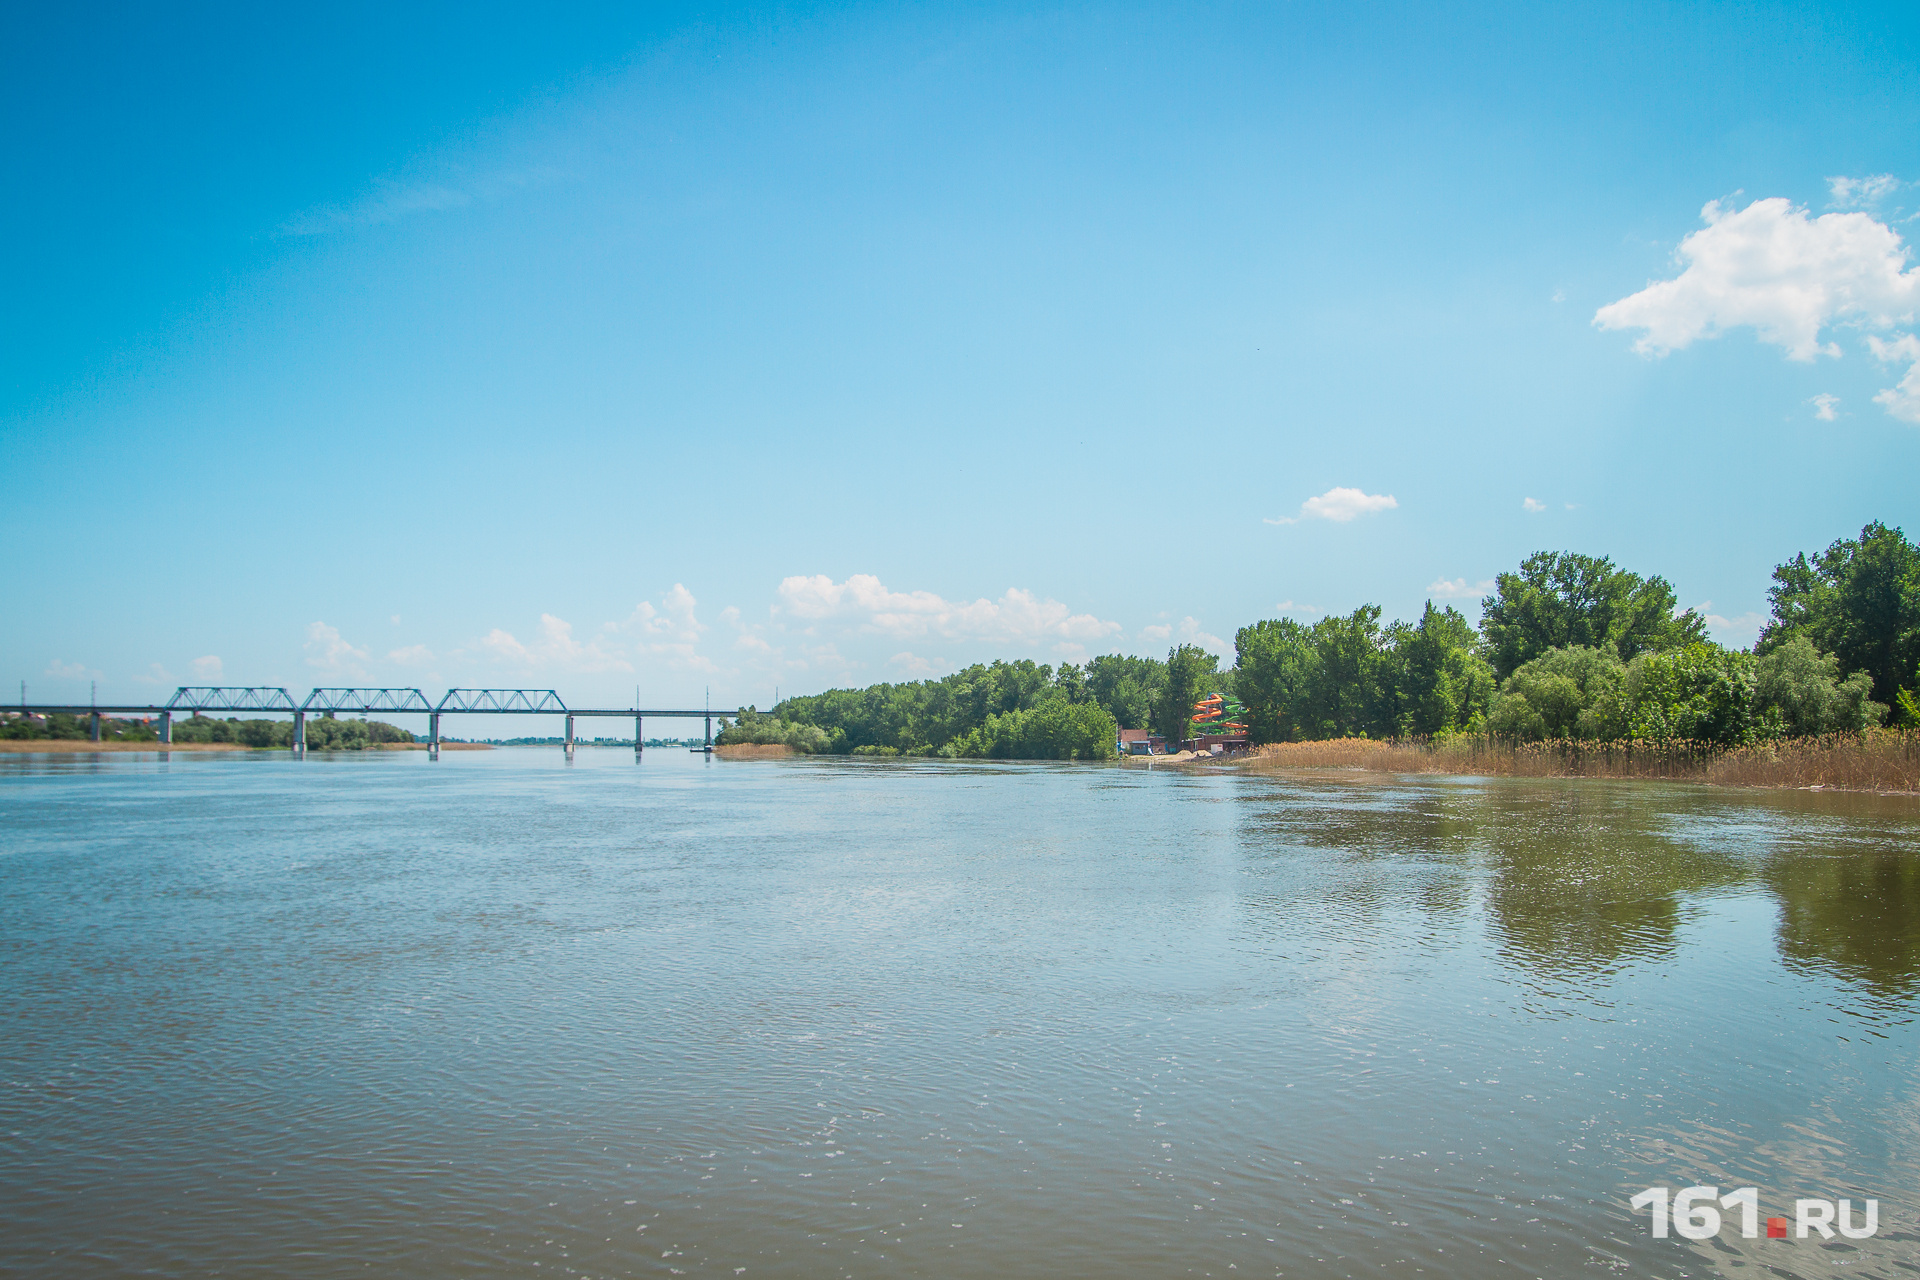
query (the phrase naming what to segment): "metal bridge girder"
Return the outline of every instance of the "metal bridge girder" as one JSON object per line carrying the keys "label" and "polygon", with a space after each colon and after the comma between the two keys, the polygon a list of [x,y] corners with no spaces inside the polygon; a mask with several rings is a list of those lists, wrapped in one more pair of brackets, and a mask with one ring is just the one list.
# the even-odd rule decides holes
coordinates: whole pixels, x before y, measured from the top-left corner
{"label": "metal bridge girder", "polygon": [[470,689],[450,689],[433,711],[439,712],[542,713],[565,713],[568,708],[553,689]]}
{"label": "metal bridge girder", "polygon": [[181,686],[165,706],[166,711],[256,711],[293,712],[299,710],[284,687],[197,687]]}
{"label": "metal bridge girder", "polygon": [[402,712],[431,713],[435,708],[417,688],[314,688],[299,710],[310,713],[348,711],[361,713],[382,712]]}

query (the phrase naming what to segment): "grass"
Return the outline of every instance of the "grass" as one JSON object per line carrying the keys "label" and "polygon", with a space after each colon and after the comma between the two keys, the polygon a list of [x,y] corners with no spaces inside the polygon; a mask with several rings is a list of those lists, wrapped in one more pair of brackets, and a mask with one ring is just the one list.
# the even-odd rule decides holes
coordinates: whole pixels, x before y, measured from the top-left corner
{"label": "grass", "polygon": [[1453,738],[1437,742],[1391,741],[1349,738],[1317,742],[1267,744],[1241,758],[1241,767],[1257,771],[1299,768],[1342,768],[1375,772],[1540,777],[1590,777],[1674,779],[1730,786],[1797,788],[1813,787],[1875,792],[1920,792],[1920,733],[1912,730],[1871,730],[1857,734],[1839,734],[1726,749],[1688,742],[1632,742],[1590,743],[1562,740],[1522,744],[1488,738]]}

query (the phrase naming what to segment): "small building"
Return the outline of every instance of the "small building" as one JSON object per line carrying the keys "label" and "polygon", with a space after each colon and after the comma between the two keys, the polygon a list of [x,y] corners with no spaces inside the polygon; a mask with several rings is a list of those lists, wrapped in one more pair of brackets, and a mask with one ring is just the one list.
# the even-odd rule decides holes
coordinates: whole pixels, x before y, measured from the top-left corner
{"label": "small building", "polygon": [[1166,740],[1146,729],[1120,729],[1117,745],[1118,752],[1123,755],[1159,755],[1166,753]]}
{"label": "small building", "polygon": [[1180,749],[1200,754],[1220,755],[1247,751],[1250,746],[1249,738],[1243,734],[1207,734],[1183,741]]}

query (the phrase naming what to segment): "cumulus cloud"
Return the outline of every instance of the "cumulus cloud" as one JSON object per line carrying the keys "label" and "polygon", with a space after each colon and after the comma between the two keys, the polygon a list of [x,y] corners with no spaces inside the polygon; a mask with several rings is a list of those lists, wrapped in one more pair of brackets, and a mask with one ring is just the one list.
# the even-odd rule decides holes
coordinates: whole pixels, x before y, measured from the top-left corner
{"label": "cumulus cloud", "polygon": [[1011,587],[999,600],[950,601],[929,591],[892,592],[874,575],[856,574],[837,584],[827,575],[787,576],[778,587],[776,610],[811,627],[830,620],[866,632],[904,639],[929,636],[958,640],[990,640],[1025,646],[1047,641],[1098,640],[1119,632],[1120,624],[1077,613],[1058,600],[1038,598],[1031,592]]}
{"label": "cumulus cloud", "polygon": [[935,675],[947,666],[944,659],[930,659],[921,657],[909,651],[903,651],[893,655],[890,661],[891,665],[916,678],[923,678]]}
{"label": "cumulus cloud", "polygon": [[[634,637],[642,651],[663,658],[674,668],[712,673],[718,666],[697,651],[702,639],[709,628],[698,619],[698,599],[682,584],[677,583],[663,596],[660,608],[643,600],[623,622],[609,626],[610,631]],[[732,626],[739,626],[738,608],[729,607],[721,612],[722,620]]]}
{"label": "cumulus cloud", "polygon": [[1334,487],[1325,493],[1305,500],[1296,516],[1277,518],[1264,518],[1265,523],[1277,525],[1291,525],[1307,519],[1324,519],[1336,522],[1348,522],[1363,514],[1397,508],[1397,500],[1391,495],[1371,495],[1358,488]]}
{"label": "cumulus cloud", "polygon": [[365,678],[364,664],[369,658],[369,651],[344,640],[337,628],[316,620],[308,626],[304,647],[307,665],[327,674],[355,680]]}
{"label": "cumulus cloud", "polygon": [[1538,513],[1546,510],[1546,504],[1532,497],[1525,497],[1522,504],[1523,510],[1529,513]]}
{"label": "cumulus cloud", "polygon": [[1830,207],[1841,209],[1870,207],[1895,191],[1903,184],[1891,174],[1882,174],[1859,178],[1837,176],[1827,178],[1831,196]]}
{"label": "cumulus cloud", "polygon": [[1883,405],[1891,416],[1906,422],[1920,424],[1920,338],[1905,333],[1888,342],[1869,336],[1869,345],[1875,357],[1883,363],[1902,361],[1909,362],[1909,367],[1903,378],[1894,388],[1884,389],[1873,397],[1875,402]]}
{"label": "cumulus cloud", "polygon": [[422,643],[390,650],[386,657],[389,662],[402,666],[423,667],[432,665],[435,660],[434,653]]}
{"label": "cumulus cloud", "polygon": [[1735,212],[1711,201],[1701,211],[1707,226],[1686,236],[1675,253],[1682,273],[1599,309],[1592,322],[1601,329],[1644,329],[1634,346],[1642,354],[1658,356],[1734,327],[1753,327],[1763,341],[1782,347],[1792,360],[1809,361],[1822,354],[1838,356],[1838,346],[1819,340],[1822,328],[1840,321],[1883,328],[1907,319],[1920,297],[1920,275],[1906,269],[1907,250],[1893,229],[1862,212],[1830,213],[1814,219],[1782,197],[1758,200]]}
{"label": "cumulus cloud", "polygon": [[1712,613],[1713,601],[1707,600],[1688,611],[1699,615],[1706,623],[1715,640],[1731,647],[1746,647],[1756,639],[1762,626],[1768,619],[1768,615],[1755,611],[1750,611],[1731,618]]}
{"label": "cumulus cloud", "polygon": [[165,685],[173,683],[174,677],[161,663],[155,662],[150,665],[148,672],[131,677],[134,682],[143,685]]}
{"label": "cumulus cloud", "polygon": [[216,681],[223,677],[223,660],[214,654],[192,659],[191,664],[196,677],[203,680]]}
{"label": "cumulus cloud", "polygon": [[528,672],[555,672],[585,674],[632,671],[632,665],[617,653],[609,651],[598,639],[582,642],[574,637],[572,624],[551,614],[542,613],[537,635],[529,642],[523,642],[512,633],[496,627],[474,644],[475,650],[501,665]]}
{"label": "cumulus cloud", "polygon": [[1818,420],[1831,422],[1837,420],[1837,406],[1840,398],[1831,394],[1823,393],[1810,398],[1808,402],[1814,406],[1814,415]]}
{"label": "cumulus cloud", "polygon": [[42,674],[44,678],[64,680],[75,680],[87,678],[91,674],[89,668],[80,663],[68,663],[56,658],[50,661]]}
{"label": "cumulus cloud", "polygon": [[1484,580],[1470,585],[1464,577],[1448,580],[1443,577],[1430,584],[1427,591],[1430,596],[1437,598],[1452,599],[1483,598],[1491,592],[1494,586],[1494,580]]}

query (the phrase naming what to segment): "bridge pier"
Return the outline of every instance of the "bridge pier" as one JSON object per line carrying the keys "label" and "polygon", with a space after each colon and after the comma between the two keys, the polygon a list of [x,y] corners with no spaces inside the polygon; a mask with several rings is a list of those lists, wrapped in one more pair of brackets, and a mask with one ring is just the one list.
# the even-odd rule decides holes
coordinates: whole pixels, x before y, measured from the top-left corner
{"label": "bridge pier", "polygon": [[569,761],[573,756],[574,750],[574,718],[572,714],[568,714],[565,718],[565,729],[564,752]]}
{"label": "bridge pier", "polygon": [[295,758],[303,758],[306,750],[305,719],[304,711],[296,711],[294,715],[291,745],[292,752]]}
{"label": "bridge pier", "polygon": [[429,737],[428,748],[430,760],[438,760],[440,752],[440,715],[436,712],[429,715]]}
{"label": "bridge pier", "polygon": [[636,713],[635,722],[635,746],[636,760],[639,760],[643,752],[644,740],[643,718]]}
{"label": "bridge pier", "polygon": [[163,746],[171,743],[171,711],[162,710],[159,716],[158,739]]}
{"label": "bridge pier", "polygon": [[97,743],[101,740],[101,718],[97,710],[90,715],[90,740]]}

